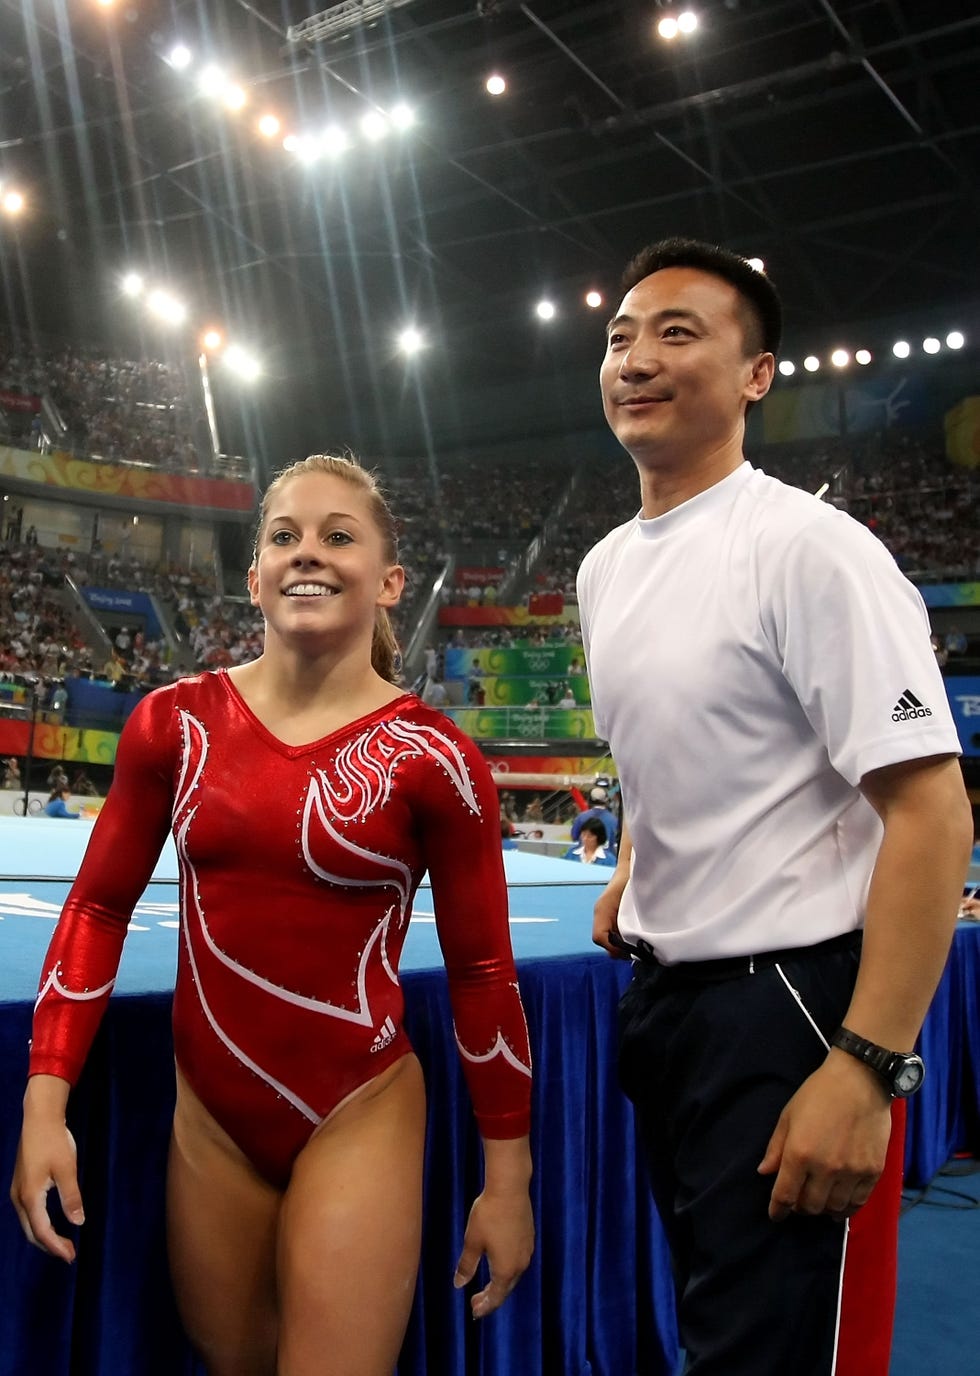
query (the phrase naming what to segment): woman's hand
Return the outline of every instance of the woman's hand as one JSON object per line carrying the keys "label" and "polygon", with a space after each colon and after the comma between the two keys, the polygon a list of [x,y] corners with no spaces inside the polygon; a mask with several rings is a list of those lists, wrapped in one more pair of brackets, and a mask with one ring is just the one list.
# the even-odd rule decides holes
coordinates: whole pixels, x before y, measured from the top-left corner
{"label": "woman's hand", "polygon": [[475,1201],[471,1209],[454,1280],[455,1288],[463,1288],[476,1273],[481,1257],[486,1256],[490,1275],[490,1282],[470,1300],[473,1318],[483,1318],[499,1307],[511,1292],[528,1266],[533,1253],[535,1229],[529,1195],[526,1189],[518,1188],[494,1191],[488,1187]]}
{"label": "woman's hand", "polygon": [[70,1223],[81,1225],[84,1221],[83,1205],[77,1179],[76,1144],[64,1121],[68,1087],[66,1082],[51,1076],[35,1076],[29,1082],[24,1104],[24,1121],[11,1188],[11,1199],[26,1237],[32,1244],[70,1264],[75,1258],[75,1247],[71,1241],[55,1232],[47,1208],[47,1195],[52,1188],[57,1188],[63,1212]]}

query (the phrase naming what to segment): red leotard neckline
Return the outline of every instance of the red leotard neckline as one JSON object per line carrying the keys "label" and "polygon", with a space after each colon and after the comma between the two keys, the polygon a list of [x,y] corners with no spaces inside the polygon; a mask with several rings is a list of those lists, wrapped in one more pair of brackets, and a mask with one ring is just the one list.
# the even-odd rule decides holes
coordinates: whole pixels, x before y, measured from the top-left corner
{"label": "red leotard neckline", "polygon": [[324,736],[311,742],[295,746],[285,743],[266,727],[252,710],[232,680],[227,668],[219,668],[214,672],[250,725],[268,746],[289,759],[294,759],[319,749],[328,743],[349,734],[356,734],[369,724],[383,720],[387,715],[403,707],[416,696],[409,692],[404,693],[366,715],[354,719]]}

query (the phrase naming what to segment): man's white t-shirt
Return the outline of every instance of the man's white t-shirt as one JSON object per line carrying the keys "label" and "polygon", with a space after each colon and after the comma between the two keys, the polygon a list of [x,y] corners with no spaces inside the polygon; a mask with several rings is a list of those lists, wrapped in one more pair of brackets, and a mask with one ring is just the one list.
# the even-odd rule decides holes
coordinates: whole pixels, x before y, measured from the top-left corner
{"label": "man's white t-shirt", "polygon": [[724,480],[657,519],[635,518],[612,531],[587,554],[578,575],[578,595],[596,727],[617,762],[634,856],[617,924],[626,941],[647,940],[665,963],[705,959],[814,944],[862,925],[869,882],[882,834],[880,819],[857,788],[869,771],[910,759],[959,753],[959,743],[930,641],[925,605],[882,544],[865,527],[837,510],[744,464]]}

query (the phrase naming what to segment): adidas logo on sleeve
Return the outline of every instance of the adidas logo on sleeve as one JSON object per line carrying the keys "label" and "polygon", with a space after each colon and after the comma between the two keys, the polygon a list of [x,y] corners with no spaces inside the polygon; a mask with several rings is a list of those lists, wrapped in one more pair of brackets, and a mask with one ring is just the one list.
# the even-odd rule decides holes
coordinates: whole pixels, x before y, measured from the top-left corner
{"label": "adidas logo on sleeve", "polygon": [[931,710],[920,702],[909,689],[905,689],[899,699],[892,713],[892,721],[897,722],[933,716]]}

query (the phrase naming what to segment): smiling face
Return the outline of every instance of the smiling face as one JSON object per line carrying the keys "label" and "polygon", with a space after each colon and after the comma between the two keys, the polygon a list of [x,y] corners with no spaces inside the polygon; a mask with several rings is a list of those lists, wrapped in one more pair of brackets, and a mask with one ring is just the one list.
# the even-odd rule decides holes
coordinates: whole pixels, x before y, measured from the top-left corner
{"label": "smiling face", "polygon": [[773,376],[774,356],[754,349],[756,332],[751,311],[735,287],[723,279],[699,269],[672,266],[649,275],[628,292],[608,330],[607,347],[599,375],[605,416],[616,437],[638,463],[681,465],[700,461],[707,454],[735,445],[740,453],[746,403],[758,400],[767,392]]}
{"label": "smiling face", "polygon": [[345,643],[363,642],[370,648],[378,608],[390,608],[398,602],[404,582],[403,569],[389,559],[391,552],[375,518],[369,493],[354,483],[332,473],[310,471],[286,478],[270,494],[248,577],[250,600],[264,612],[267,637],[341,640]]}

